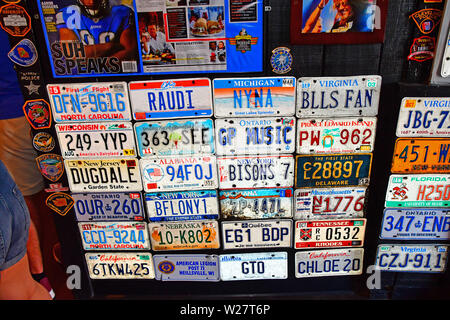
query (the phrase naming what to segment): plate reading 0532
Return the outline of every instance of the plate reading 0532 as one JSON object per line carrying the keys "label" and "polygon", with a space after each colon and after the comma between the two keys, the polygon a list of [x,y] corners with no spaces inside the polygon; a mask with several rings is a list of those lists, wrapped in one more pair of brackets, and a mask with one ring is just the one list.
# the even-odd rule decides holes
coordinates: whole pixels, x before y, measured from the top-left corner
{"label": "plate reading 0532", "polygon": [[152,255],[149,253],[131,253],[113,252],[115,253],[106,252],[104,253],[86,253],[85,257],[89,272],[89,277],[92,279],[155,279],[155,274],[153,264]]}

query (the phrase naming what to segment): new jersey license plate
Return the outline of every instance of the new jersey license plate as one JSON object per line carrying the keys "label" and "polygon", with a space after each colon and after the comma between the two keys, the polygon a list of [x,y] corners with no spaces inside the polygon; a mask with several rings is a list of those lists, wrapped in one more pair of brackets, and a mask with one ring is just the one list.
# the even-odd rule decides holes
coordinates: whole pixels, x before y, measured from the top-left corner
{"label": "new jersey license plate", "polygon": [[173,254],[171,255],[155,255],[154,259],[156,275],[156,280],[169,281],[220,281],[219,268],[219,256],[215,255],[185,254]]}
{"label": "new jersey license plate", "polygon": [[116,252],[112,253],[107,252],[103,253],[86,253],[85,257],[89,273],[89,277],[92,279],[155,279],[155,274],[152,257],[151,253],[128,253]]}

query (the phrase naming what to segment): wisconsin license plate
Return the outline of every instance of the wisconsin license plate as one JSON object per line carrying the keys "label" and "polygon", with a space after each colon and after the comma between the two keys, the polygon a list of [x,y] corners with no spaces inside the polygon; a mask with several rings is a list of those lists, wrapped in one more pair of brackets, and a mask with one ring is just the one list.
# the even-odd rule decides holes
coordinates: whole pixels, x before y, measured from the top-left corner
{"label": "wisconsin license plate", "polygon": [[125,253],[117,252],[111,253],[86,253],[85,257],[89,273],[89,277],[92,279],[155,279],[155,274],[152,257],[151,253]]}
{"label": "wisconsin license plate", "polygon": [[219,256],[215,255],[201,255],[197,254],[185,255],[179,254],[181,255],[155,255],[154,259],[156,275],[156,280],[169,281],[220,281],[219,268]]}

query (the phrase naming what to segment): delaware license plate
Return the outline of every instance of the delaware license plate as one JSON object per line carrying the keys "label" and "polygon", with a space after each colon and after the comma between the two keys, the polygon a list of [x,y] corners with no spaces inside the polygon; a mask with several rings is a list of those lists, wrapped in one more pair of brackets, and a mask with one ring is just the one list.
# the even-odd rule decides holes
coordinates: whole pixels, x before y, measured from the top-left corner
{"label": "delaware license plate", "polygon": [[219,268],[219,256],[215,255],[198,255],[200,254],[183,255],[155,255],[154,259],[156,275],[156,280],[169,281],[220,281]]}
{"label": "delaware license plate", "polygon": [[377,121],[376,117],[365,117],[365,118],[311,119],[299,120],[297,124],[297,153],[302,154],[335,153],[349,153],[372,152],[374,148],[376,125]]}
{"label": "delaware license plate", "polygon": [[89,277],[92,279],[155,279],[155,274],[152,257],[151,253],[127,253],[115,252],[113,253],[86,253],[85,256],[89,272]]}
{"label": "delaware license plate", "polygon": [[297,116],[300,118],[323,117],[367,116],[374,116],[378,115],[379,101],[382,81],[381,76],[371,75],[366,76],[336,77],[302,78],[298,79],[297,88],[298,93],[297,100]]}
{"label": "delaware license plate", "polygon": [[269,154],[292,153],[295,151],[295,117],[281,118],[261,118],[257,119],[237,118],[215,119],[215,131],[217,151],[217,155],[232,155]]}
{"label": "delaware license plate", "polygon": [[285,220],[281,219],[274,220],[260,220],[238,221],[226,221],[222,222],[223,248],[228,249],[266,248],[283,248],[291,246],[292,232],[292,220],[288,219]]}
{"label": "delaware license plate", "polygon": [[296,79],[293,77],[268,77],[264,78],[235,78],[213,79],[214,107],[214,114],[216,118],[225,117],[247,117],[270,116],[293,116],[295,112],[296,86]]}
{"label": "delaware license plate", "polygon": [[256,189],[221,191],[219,193],[220,207],[220,211],[222,219],[256,219],[279,218],[292,218],[292,211],[293,189],[279,188],[281,189]]}
{"label": "delaware license plate", "polygon": [[127,121],[131,120],[131,114],[127,86],[126,82],[110,82],[107,83],[47,84],[47,90],[55,122],[87,122],[110,121]]}
{"label": "delaware license plate", "polygon": [[172,118],[207,117],[212,116],[212,105],[211,82],[209,78],[199,78],[197,79],[156,80],[154,81],[138,81],[129,83],[129,88],[132,111],[134,120],[167,119]]}

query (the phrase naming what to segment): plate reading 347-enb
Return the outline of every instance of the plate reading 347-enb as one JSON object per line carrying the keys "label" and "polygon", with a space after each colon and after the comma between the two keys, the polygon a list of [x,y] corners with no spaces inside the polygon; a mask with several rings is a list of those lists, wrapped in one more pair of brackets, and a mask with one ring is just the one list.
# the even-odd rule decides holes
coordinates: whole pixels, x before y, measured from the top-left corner
{"label": "plate reading 347-enb", "polygon": [[120,252],[108,253],[86,253],[85,257],[89,272],[89,277],[92,279],[155,279],[155,274],[153,264],[152,255],[149,253],[124,253]]}

